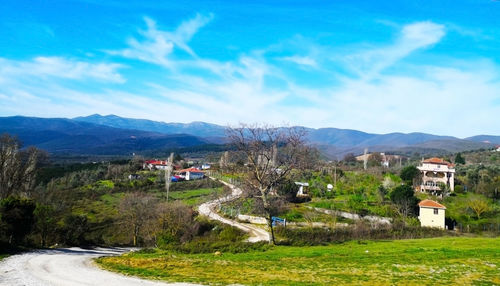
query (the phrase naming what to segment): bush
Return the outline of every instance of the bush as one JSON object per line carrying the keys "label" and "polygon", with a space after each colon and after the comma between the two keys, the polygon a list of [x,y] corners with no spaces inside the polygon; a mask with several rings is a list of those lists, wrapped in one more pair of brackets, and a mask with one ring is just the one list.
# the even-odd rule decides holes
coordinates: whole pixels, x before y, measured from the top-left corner
{"label": "bush", "polygon": [[349,227],[337,228],[333,229],[327,228],[285,228],[281,226],[276,227],[276,233],[279,240],[279,244],[284,245],[305,246],[320,245],[324,245],[332,243],[340,243],[351,240],[403,239],[435,237],[451,234],[444,230],[436,228],[428,228],[416,226],[405,226],[404,223],[391,226],[387,225],[381,225],[373,227],[363,221],[359,221],[356,225]]}
{"label": "bush", "polygon": [[264,251],[268,249],[268,242],[260,243],[254,243],[244,242],[243,240],[247,238],[246,234],[240,229],[230,226],[224,225],[219,223],[206,221],[203,220],[199,222],[198,235],[186,242],[180,243],[178,239],[170,237],[168,234],[161,234],[158,241],[158,247],[165,250],[183,253],[212,253],[216,251],[231,253],[238,253],[259,250]]}
{"label": "bush", "polygon": [[25,199],[14,197],[9,197],[0,201],[0,227],[3,228],[9,242],[15,244],[22,244],[26,235],[30,232],[35,221],[34,212],[36,205],[32,200]]}

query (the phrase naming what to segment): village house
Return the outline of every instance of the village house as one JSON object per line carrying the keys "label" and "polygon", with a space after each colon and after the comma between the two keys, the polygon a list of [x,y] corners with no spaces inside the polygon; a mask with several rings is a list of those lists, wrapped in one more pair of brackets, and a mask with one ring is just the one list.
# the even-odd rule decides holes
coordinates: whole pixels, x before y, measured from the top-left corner
{"label": "village house", "polygon": [[[399,155],[391,155],[383,153],[379,153],[380,155],[381,163],[380,161],[381,166],[388,168],[389,168],[391,163],[398,162],[403,159],[403,157]],[[362,161],[369,160],[373,153],[370,153],[361,155],[355,157],[357,161]]]}
{"label": "village house", "polygon": [[422,161],[420,166],[416,167],[421,171],[421,183],[418,189],[422,192],[426,192],[436,193],[444,191],[441,186],[447,187],[452,193],[454,190],[454,176],[455,172],[454,165],[442,159],[438,158],[430,158]]}
{"label": "village house", "polygon": [[446,207],[434,201],[426,199],[422,201],[418,204],[419,206],[419,215],[418,219],[419,219],[422,227],[435,227],[445,229],[445,213]]}
{"label": "village house", "polygon": [[149,169],[150,171],[155,169],[158,170],[164,170],[166,169],[168,165],[168,161],[164,160],[148,160],[143,163],[143,169]]}
{"label": "village house", "polygon": [[204,178],[205,175],[204,172],[196,168],[187,168],[189,169],[184,169],[176,171],[177,176],[185,180],[195,180]]}

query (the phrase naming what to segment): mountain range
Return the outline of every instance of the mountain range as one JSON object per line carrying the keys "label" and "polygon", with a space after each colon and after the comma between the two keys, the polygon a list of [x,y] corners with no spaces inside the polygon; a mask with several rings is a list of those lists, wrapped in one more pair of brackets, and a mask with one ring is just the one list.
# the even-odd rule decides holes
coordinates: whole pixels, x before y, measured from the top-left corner
{"label": "mountain range", "polygon": [[[225,126],[202,122],[182,123],[168,123],[143,119],[124,118],[114,115],[94,115],[70,119],[64,118],[44,118],[17,116],[7,117],[0,117],[0,133],[7,133],[15,135],[23,142],[25,146],[33,145],[53,153],[122,155],[137,152],[160,150],[171,148],[198,146],[216,143],[225,143]],[[429,153],[446,153],[492,147],[496,144],[500,144],[500,136],[488,135],[479,135],[462,139],[450,136],[444,136],[421,133],[402,133],[374,134],[355,130],[332,128],[305,128],[308,133],[307,138],[310,144],[318,147],[328,158],[339,158],[348,153],[360,154],[366,147],[371,151],[405,153],[418,152],[422,154]]]}

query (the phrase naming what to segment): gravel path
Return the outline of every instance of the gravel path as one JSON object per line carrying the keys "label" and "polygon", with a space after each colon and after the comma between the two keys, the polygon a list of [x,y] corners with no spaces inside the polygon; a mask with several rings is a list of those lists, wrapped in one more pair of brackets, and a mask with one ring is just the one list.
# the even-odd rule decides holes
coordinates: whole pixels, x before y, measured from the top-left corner
{"label": "gravel path", "polygon": [[[248,233],[250,236],[248,240],[249,242],[268,241],[270,240],[270,236],[268,232],[264,229],[258,226],[250,224],[241,223],[233,220],[227,219],[219,215],[216,211],[216,207],[221,203],[230,201],[235,199],[242,195],[242,190],[227,182],[221,181],[224,184],[232,189],[232,193],[225,197],[219,198],[215,200],[207,202],[199,206],[199,210],[200,214],[204,215],[210,218],[210,219],[217,220],[223,223],[234,226]],[[214,178],[210,178],[214,180]]]}
{"label": "gravel path", "polygon": [[[35,251],[12,256],[0,261],[0,285],[11,286],[92,286],[96,285],[111,286],[134,286],[138,285],[145,286],[176,285],[199,285],[184,283],[167,283],[140,279],[106,271],[98,268],[91,259],[104,256],[120,255],[131,250],[127,248],[97,248],[90,250],[75,247],[59,249]],[[231,195],[208,202],[199,206],[200,213],[210,218],[236,227],[250,234],[249,242],[269,241],[269,233],[263,229],[254,225],[241,223],[221,217],[215,210],[218,204],[236,199],[243,193],[240,189],[229,183],[221,182],[233,189]]]}
{"label": "gravel path", "polygon": [[36,251],[12,256],[0,261],[0,285],[17,286],[81,286],[85,285],[122,286],[134,286],[138,285],[145,286],[176,285],[194,285],[196,284],[176,283],[165,283],[154,281],[150,281],[132,277],[125,276],[103,270],[94,265],[92,259],[101,256],[119,255],[131,250],[124,248],[97,248],[92,250],[88,250],[79,248],[67,248],[60,249]]}

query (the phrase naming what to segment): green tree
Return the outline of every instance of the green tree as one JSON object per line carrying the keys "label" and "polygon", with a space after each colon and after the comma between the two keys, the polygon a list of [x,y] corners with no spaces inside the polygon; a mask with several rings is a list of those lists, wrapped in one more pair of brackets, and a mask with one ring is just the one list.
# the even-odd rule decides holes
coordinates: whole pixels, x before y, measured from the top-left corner
{"label": "green tree", "polygon": [[6,232],[10,244],[14,243],[17,244],[21,243],[24,238],[31,230],[35,220],[34,216],[35,204],[32,200],[13,197],[9,197],[1,201],[0,206],[0,212],[1,222]]}
{"label": "green tree", "polygon": [[455,157],[455,164],[464,164],[466,163],[464,158],[462,157],[461,153],[457,153]]}
{"label": "green tree", "polygon": [[413,188],[408,185],[400,185],[391,192],[390,197],[391,201],[395,204],[401,214],[405,217],[411,215],[415,215],[419,199],[415,197]]}
{"label": "green tree", "polygon": [[87,242],[85,238],[85,234],[89,232],[90,229],[87,216],[81,215],[70,214],[64,218],[64,225],[61,232],[65,244],[72,245],[80,246],[81,245],[85,245]]}
{"label": "green tree", "polygon": [[481,214],[488,211],[490,209],[489,206],[488,202],[483,198],[479,197],[472,198],[474,199],[469,200],[467,204],[469,208],[473,210],[476,215],[477,219],[480,219]]}
{"label": "green tree", "polygon": [[401,179],[407,184],[409,185],[413,185],[415,181],[420,175],[420,170],[418,170],[415,166],[411,165],[409,166],[407,166],[402,169],[400,175]]}
{"label": "green tree", "polygon": [[49,235],[55,231],[56,225],[56,217],[54,209],[52,206],[48,205],[37,204],[36,208],[34,212],[35,218],[36,219],[35,228],[40,236],[40,245],[44,248],[47,244],[47,239]]}

